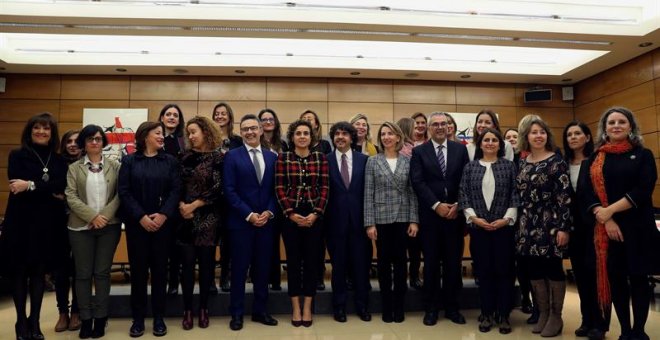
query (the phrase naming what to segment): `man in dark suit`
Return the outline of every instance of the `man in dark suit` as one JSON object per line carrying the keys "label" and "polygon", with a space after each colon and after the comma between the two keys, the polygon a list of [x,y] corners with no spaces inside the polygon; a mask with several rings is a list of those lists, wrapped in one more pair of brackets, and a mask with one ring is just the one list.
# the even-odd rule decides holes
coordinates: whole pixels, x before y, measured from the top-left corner
{"label": "man in dark suit", "polygon": [[[441,293],[445,309],[445,317],[458,324],[465,324],[465,319],[459,311],[458,297],[462,286],[462,279],[463,225],[460,221],[457,200],[463,168],[469,159],[466,147],[459,143],[447,140],[447,130],[448,118],[445,113],[435,112],[430,115],[429,124],[430,140],[413,149],[410,168],[410,174],[413,187],[418,197],[421,228],[420,232],[424,262],[424,293],[426,304],[426,312],[423,320],[425,325],[431,326],[436,324],[438,317],[438,309]],[[442,285],[440,281],[440,261],[442,265]]]}
{"label": "man in dark suit", "polygon": [[[368,240],[363,224],[363,203],[365,167],[368,157],[360,152],[353,152],[351,147],[353,143],[357,141],[357,132],[351,124],[345,121],[334,124],[330,129],[330,134],[336,151],[327,154],[330,182],[330,193],[326,211],[327,244],[332,263],[332,282],[334,319],[339,322],[346,322],[347,281],[347,271],[352,270],[355,293],[355,306],[356,314],[364,321],[371,321],[371,316],[368,310],[368,273],[366,245]],[[347,265],[350,258],[351,266]]]}
{"label": "man in dark suit", "polygon": [[252,320],[270,326],[277,326],[277,320],[267,313],[266,306],[268,294],[268,282],[274,235],[271,221],[276,210],[276,200],[274,192],[275,182],[274,172],[277,159],[276,154],[260,146],[260,138],[263,133],[260,121],[255,115],[246,115],[241,119],[240,132],[245,146],[228,151],[225,156],[223,185],[225,197],[230,207],[227,221],[229,230],[232,253],[231,266],[232,270],[230,300],[229,310],[231,315],[230,328],[236,331],[242,329],[243,321],[246,277],[250,266],[254,293],[254,299],[252,309]]}

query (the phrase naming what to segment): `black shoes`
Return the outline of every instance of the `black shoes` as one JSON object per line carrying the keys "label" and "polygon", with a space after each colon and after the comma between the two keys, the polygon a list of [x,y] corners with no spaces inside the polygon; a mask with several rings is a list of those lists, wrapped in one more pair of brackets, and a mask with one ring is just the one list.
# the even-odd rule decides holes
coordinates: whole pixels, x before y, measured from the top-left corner
{"label": "black shoes", "polygon": [[107,317],[103,317],[105,318],[95,318],[93,321],[93,329],[91,333],[91,338],[97,339],[103,337],[105,334],[105,329],[107,325]]}
{"label": "black shoes", "polygon": [[532,313],[530,316],[526,321],[527,324],[534,324],[538,323],[539,318],[540,314],[539,310],[534,305]]}
{"label": "black shoes", "polygon": [[222,278],[221,281],[220,287],[223,293],[224,292],[230,292],[231,287],[230,282],[231,281],[227,278]]}
{"label": "black shoes", "polygon": [[452,321],[453,323],[458,324],[465,324],[466,322],[465,318],[464,317],[460,312],[456,311],[457,312],[453,312],[445,313],[445,318],[446,318]]}
{"label": "black shoes", "polygon": [[346,313],[344,308],[339,308],[334,311],[334,315],[333,316],[335,321],[343,323],[347,321],[347,318]]}
{"label": "black shoes", "polygon": [[605,332],[599,329],[595,328],[590,330],[589,331],[587,335],[587,336],[589,340],[601,340],[605,339]]}
{"label": "black shoes", "polygon": [[360,319],[365,322],[367,322],[371,321],[372,317],[370,313],[365,309],[360,309],[362,310],[358,310],[356,314],[357,314]]}
{"label": "black shoes", "polygon": [[591,328],[583,323],[581,324],[574,332],[577,337],[586,337],[588,334]]}
{"label": "black shoes", "polygon": [[87,339],[91,337],[92,336],[93,326],[93,321],[94,320],[91,319],[87,320],[82,320],[81,323],[81,327],[79,333],[79,338],[82,339]]}
{"label": "black shoes", "polygon": [[323,281],[319,281],[316,286],[317,291],[324,291],[326,287],[325,286],[325,285]]}
{"label": "black shoes", "polygon": [[39,321],[33,321],[33,319],[32,318],[28,318],[28,322],[30,333],[31,339],[36,340],[44,340],[45,338],[40,328],[40,324]]}
{"label": "black shoes", "polygon": [[499,326],[499,333],[502,334],[507,334],[511,333],[512,330],[510,322],[508,317],[500,317]]}
{"label": "black shoes", "polygon": [[173,297],[178,295],[178,286],[171,285],[168,289],[167,291],[167,295]]}
{"label": "black shoes", "polygon": [[167,328],[162,317],[158,317],[160,318],[154,318],[153,323],[153,332],[152,332],[154,336],[159,337],[163,336],[167,334]]}
{"label": "black shoes", "polygon": [[145,331],[144,320],[139,320],[141,321],[134,320],[131,327],[130,328],[129,333],[130,337],[141,337],[144,333]]}
{"label": "black shoes", "polygon": [[438,318],[438,312],[426,312],[423,319],[423,324],[427,326],[432,326],[436,325]]}
{"label": "black shoes", "polygon": [[231,330],[236,331],[241,330],[243,327],[243,317],[241,316],[232,316],[229,326]]}
{"label": "black shoes", "polygon": [[251,318],[252,322],[257,322],[267,326],[276,326],[279,322],[270,315],[266,313],[263,314],[253,314]]}
{"label": "black shoes", "polygon": [[215,279],[210,286],[209,289],[209,294],[212,295],[217,295],[218,293],[218,289],[215,283]]}
{"label": "black shoes", "polygon": [[30,340],[31,337],[28,330],[27,323],[25,318],[23,318],[22,321],[19,321],[15,324],[16,340]]}
{"label": "black shoes", "polygon": [[484,333],[490,331],[494,323],[493,319],[491,315],[484,315],[482,314],[479,318],[481,321],[479,325],[479,331]]}
{"label": "black shoes", "polygon": [[523,299],[521,305],[521,311],[525,314],[530,314],[533,312],[533,308],[531,300],[530,301],[529,297],[523,297]]}

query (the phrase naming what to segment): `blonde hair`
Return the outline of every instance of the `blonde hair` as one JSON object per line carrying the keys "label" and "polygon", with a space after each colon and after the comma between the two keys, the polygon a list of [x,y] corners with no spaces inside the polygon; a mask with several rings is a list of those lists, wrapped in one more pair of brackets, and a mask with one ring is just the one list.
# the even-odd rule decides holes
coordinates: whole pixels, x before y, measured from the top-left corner
{"label": "blonde hair", "polygon": [[405,137],[402,131],[397,124],[388,121],[383,123],[380,127],[378,131],[377,142],[382,153],[386,150],[382,143],[381,136],[381,132],[384,127],[388,127],[394,134],[400,137],[397,143],[395,148],[398,153],[403,147]]}
{"label": "blonde hair", "polygon": [[351,117],[350,122],[352,126],[355,122],[361,119],[364,119],[367,125],[367,133],[365,137],[365,140],[371,142],[370,129],[370,127],[367,116],[366,115],[361,113],[358,113]]}

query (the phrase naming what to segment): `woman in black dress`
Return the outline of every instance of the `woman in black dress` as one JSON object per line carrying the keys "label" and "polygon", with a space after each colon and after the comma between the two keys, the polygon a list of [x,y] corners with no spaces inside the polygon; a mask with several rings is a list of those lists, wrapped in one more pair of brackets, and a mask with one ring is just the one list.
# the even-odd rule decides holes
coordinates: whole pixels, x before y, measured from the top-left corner
{"label": "woman in black dress", "polygon": [[[657,171],[653,154],[643,146],[639,127],[631,111],[622,107],[615,107],[607,110],[601,117],[598,127],[598,145],[595,152],[583,166],[588,178],[580,182],[583,186],[579,190],[586,215],[594,228],[594,242],[596,253],[597,298],[601,313],[607,314],[613,303],[621,328],[620,340],[637,339],[650,339],[645,332],[645,326],[648,316],[651,293],[648,280],[648,276],[658,262],[659,234],[656,227],[653,211],[652,195],[657,178]],[[631,300],[634,322],[631,328],[630,304]]]}
{"label": "woman in black dress", "polygon": [[[57,124],[50,113],[41,113],[30,118],[23,130],[21,138],[21,148],[11,151],[8,158],[9,198],[5,214],[4,227],[2,234],[2,262],[11,286],[17,318],[15,329],[17,339],[45,339],[40,327],[40,315],[45,283],[45,274],[51,265],[53,240],[56,230],[61,227],[65,212],[64,195],[67,167],[65,160],[58,154],[59,138]],[[27,296],[30,295],[30,314],[28,319],[26,312]]]}
{"label": "woman in black dress", "polygon": [[208,311],[208,305],[209,287],[213,279],[212,275],[215,262],[215,248],[220,217],[217,202],[221,197],[223,153],[218,149],[220,141],[219,130],[209,118],[197,116],[186,122],[186,133],[189,143],[189,148],[184,153],[181,159],[181,165],[182,195],[179,204],[179,211],[184,220],[180,226],[177,235],[177,243],[181,252],[183,266],[182,285],[184,304],[184,315],[182,323],[183,330],[189,330],[193,328],[192,307],[195,268],[195,264],[199,263],[199,320],[198,324],[200,328],[207,328],[209,324]]}

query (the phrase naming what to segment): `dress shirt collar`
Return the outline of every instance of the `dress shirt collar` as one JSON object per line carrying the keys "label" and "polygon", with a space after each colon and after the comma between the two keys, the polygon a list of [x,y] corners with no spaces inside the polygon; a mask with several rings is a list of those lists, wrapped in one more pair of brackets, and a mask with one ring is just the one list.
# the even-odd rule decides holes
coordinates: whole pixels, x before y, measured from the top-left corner
{"label": "dress shirt collar", "polygon": [[447,151],[448,139],[445,139],[443,143],[441,144],[437,143],[435,140],[431,139],[434,149],[435,152],[437,153],[438,146],[443,145],[445,151],[446,149]]}
{"label": "dress shirt collar", "polygon": [[341,164],[341,160],[342,154],[346,154],[347,160],[347,161],[351,162],[353,157],[353,152],[351,148],[349,148],[347,152],[343,153],[337,149],[335,149],[337,159],[339,163],[340,164]]}
{"label": "dress shirt collar", "polygon": [[262,150],[261,145],[257,146],[258,147],[253,147],[246,144],[245,143],[246,150],[247,148],[248,153],[251,153],[251,150],[254,149],[258,150],[259,153],[262,153]]}
{"label": "dress shirt collar", "polygon": [[[83,159],[83,164],[88,165],[94,165],[87,155],[85,155]],[[101,161],[97,164],[103,164],[104,162],[104,157],[105,156],[101,155]]]}

